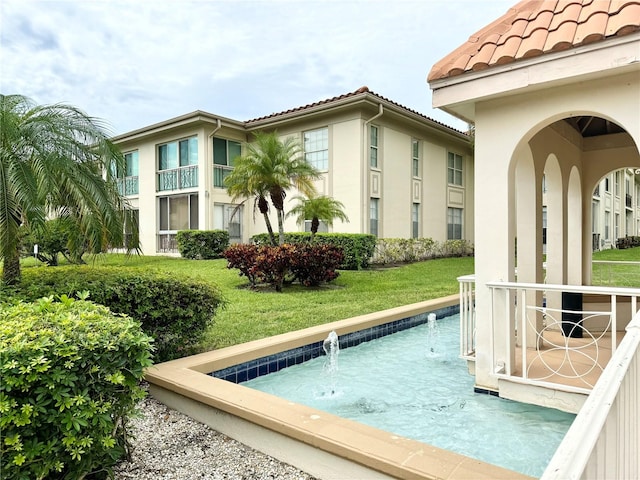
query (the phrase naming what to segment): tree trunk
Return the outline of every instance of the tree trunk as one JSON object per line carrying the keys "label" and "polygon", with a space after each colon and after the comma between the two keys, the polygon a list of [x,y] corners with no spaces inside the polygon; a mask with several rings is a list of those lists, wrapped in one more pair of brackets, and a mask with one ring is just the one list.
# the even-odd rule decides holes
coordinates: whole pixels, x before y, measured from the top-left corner
{"label": "tree trunk", "polygon": [[317,217],[313,217],[311,223],[311,231],[310,242],[312,243],[318,230],[319,226],[319,220]]}
{"label": "tree trunk", "polygon": [[277,209],[277,214],[278,223],[279,235],[279,245],[283,245],[284,243],[285,238],[284,233],[284,210]]}
{"label": "tree trunk", "polygon": [[2,279],[4,284],[9,285],[14,285],[19,283],[21,277],[20,264],[20,259],[19,254],[17,248],[14,253],[14,254],[4,257],[3,262],[3,272]]}
{"label": "tree trunk", "polygon": [[263,215],[264,216],[265,222],[269,235],[272,246],[277,246],[274,232],[268,215],[269,207],[267,200],[264,196],[259,196],[258,201],[258,208]]}

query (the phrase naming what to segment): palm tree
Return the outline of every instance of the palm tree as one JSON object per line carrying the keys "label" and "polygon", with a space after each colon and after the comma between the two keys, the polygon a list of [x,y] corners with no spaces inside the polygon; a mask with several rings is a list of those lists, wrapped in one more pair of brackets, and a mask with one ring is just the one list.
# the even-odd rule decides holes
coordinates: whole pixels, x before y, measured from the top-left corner
{"label": "palm tree", "polygon": [[[273,245],[284,243],[284,202],[287,190],[294,188],[306,195],[312,195],[316,192],[312,181],[319,178],[320,174],[313,166],[306,162],[301,154],[302,150],[298,142],[292,136],[281,141],[276,132],[270,133],[256,132],[255,137],[255,142],[246,144],[244,148],[245,154],[235,159],[234,169],[225,180],[225,185],[233,201],[242,198],[255,197],[254,204],[264,216],[268,231]],[[268,215],[269,207],[267,200],[267,194],[276,211],[278,224],[279,238],[277,244]]]}
{"label": "palm tree", "polygon": [[340,202],[326,195],[319,196],[312,196],[307,198],[300,196],[293,197],[300,202],[290,210],[286,216],[297,215],[297,223],[302,224],[306,220],[311,220],[311,236],[310,241],[313,241],[321,221],[332,227],[334,219],[338,219],[344,222],[350,222],[343,210],[345,206]]}
{"label": "palm tree", "polygon": [[[18,229],[23,224],[34,229],[42,228],[47,218],[64,217],[75,221],[90,252],[101,252],[110,246],[121,246],[124,242],[124,226],[132,217],[125,201],[119,194],[109,165],[124,167],[124,157],[109,140],[103,123],[72,106],[64,104],[38,105],[22,95],[0,95],[0,255],[3,259],[3,283],[13,284],[20,280],[19,246]],[[131,247],[137,250],[140,243],[136,241]]]}

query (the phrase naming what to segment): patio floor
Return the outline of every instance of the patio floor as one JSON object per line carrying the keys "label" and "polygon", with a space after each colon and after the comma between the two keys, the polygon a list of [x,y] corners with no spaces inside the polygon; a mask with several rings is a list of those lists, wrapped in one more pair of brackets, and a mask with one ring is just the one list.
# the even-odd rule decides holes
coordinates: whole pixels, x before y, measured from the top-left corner
{"label": "patio floor", "polygon": [[[593,387],[611,358],[612,352],[611,333],[603,334],[594,341],[592,337],[576,338],[565,338],[560,331],[544,331],[544,344],[540,349],[528,348],[526,352],[527,374],[528,379],[560,384],[574,387],[589,388]],[[522,350],[518,347],[516,351],[516,366],[513,376],[522,376]],[[617,346],[624,336],[624,332],[617,332]]]}

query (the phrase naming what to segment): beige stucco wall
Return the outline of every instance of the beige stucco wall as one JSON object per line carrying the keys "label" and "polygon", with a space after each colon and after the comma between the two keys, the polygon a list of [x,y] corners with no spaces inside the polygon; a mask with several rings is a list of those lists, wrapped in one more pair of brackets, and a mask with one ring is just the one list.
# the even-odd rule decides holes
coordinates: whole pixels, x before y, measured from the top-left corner
{"label": "beige stucco wall", "polygon": [[[476,256],[476,303],[478,323],[477,340],[477,384],[489,387],[497,387],[497,380],[491,375],[496,365],[510,354],[500,348],[511,314],[500,304],[493,311],[494,325],[492,330],[487,323],[492,317],[490,290],[484,286],[489,281],[514,279],[514,241],[516,229],[514,172],[517,159],[524,156],[529,147],[529,141],[543,129],[557,120],[574,115],[592,115],[610,119],[624,128],[632,137],[636,147],[627,152],[623,159],[608,152],[605,162],[589,162],[593,154],[585,155],[563,139],[548,139],[553,143],[548,147],[555,152],[562,170],[566,171],[568,165],[577,167],[582,184],[593,188],[595,181],[607,172],[623,166],[640,167],[637,145],[640,145],[640,114],[638,110],[640,86],[639,75],[634,72],[605,78],[549,88],[545,90],[477,102],[475,106],[476,136],[475,166]],[[584,227],[584,222],[590,222],[590,215],[583,215],[583,243],[591,234],[590,229]],[[495,356],[490,355],[492,345],[496,345]],[[583,255],[583,266],[591,262]],[[553,136],[548,130],[543,135]],[[566,252],[567,244],[560,246]],[[559,275],[566,277],[566,270]],[[491,331],[498,332],[492,338]]]}

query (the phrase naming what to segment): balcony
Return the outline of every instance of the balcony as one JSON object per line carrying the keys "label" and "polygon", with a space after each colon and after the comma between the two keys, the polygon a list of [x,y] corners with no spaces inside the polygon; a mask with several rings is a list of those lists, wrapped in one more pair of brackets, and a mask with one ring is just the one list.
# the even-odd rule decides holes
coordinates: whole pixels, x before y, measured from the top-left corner
{"label": "balcony", "polygon": [[[492,318],[482,324],[487,328],[505,330],[501,336],[497,330],[489,352],[479,352],[490,357],[495,370],[493,374],[506,383],[500,383],[500,397],[517,391],[544,392],[538,396],[545,401],[568,394],[582,394],[585,399],[573,424],[542,476],[544,480],[572,478],[638,478],[640,470],[640,389],[640,289],[599,286],[580,286],[491,282],[486,285],[491,291],[493,316],[508,316],[507,322],[502,318]],[[476,321],[474,297],[475,275],[459,277],[460,288],[461,356],[473,364],[476,359]],[[584,301],[579,308],[560,301],[563,292],[580,295]]]}
{"label": "balcony", "polygon": [[169,170],[164,170],[157,173],[157,191],[166,191],[193,188],[198,187],[198,166],[187,166]]}
{"label": "balcony", "polygon": [[118,190],[121,196],[137,195],[139,192],[139,181],[138,176],[129,176],[124,178],[117,178],[117,184]]}
{"label": "balcony", "polygon": [[233,171],[233,167],[218,165],[214,165],[214,187],[219,188],[223,188],[225,187],[224,183],[224,179]]}

